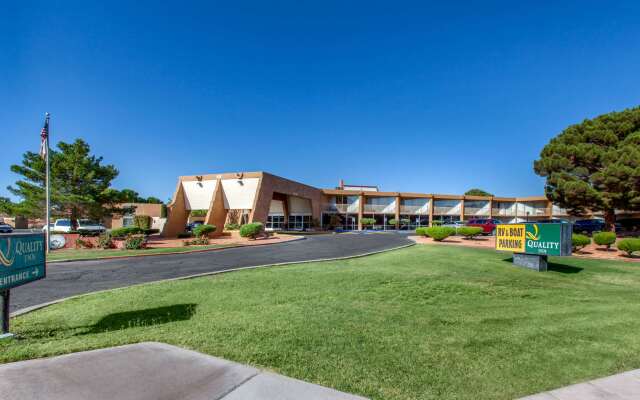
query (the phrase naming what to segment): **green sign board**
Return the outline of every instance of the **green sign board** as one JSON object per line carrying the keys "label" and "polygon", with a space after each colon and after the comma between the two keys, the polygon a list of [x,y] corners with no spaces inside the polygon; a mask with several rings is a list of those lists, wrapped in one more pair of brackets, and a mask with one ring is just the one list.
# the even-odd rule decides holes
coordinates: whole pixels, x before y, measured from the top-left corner
{"label": "green sign board", "polygon": [[0,235],[0,290],[4,290],[23,285],[30,282],[44,278],[46,274],[45,241],[44,234],[39,233],[37,234],[24,234]]}
{"label": "green sign board", "polygon": [[517,253],[521,253],[537,255],[541,255],[564,256],[571,255],[572,249],[572,244],[571,240],[572,228],[570,224],[560,223],[521,223],[517,224],[505,224],[497,225],[496,230],[496,250],[511,251]]}

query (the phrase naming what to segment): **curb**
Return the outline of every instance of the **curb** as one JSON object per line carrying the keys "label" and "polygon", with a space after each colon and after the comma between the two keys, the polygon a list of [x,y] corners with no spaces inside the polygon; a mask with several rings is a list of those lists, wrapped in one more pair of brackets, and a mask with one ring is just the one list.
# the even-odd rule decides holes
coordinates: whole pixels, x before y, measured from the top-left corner
{"label": "curb", "polygon": [[219,251],[236,248],[251,247],[265,246],[279,244],[283,244],[307,239],[307,237],[297,237],[287,241],[272,243],[263,243],[252,245],[231,245],[224,247],[201,249],[195,249],[191,251],[158,253],[150,254],[128,255],[119,255],[96,258],[62,259],[64,260],[47,261],[47,264],[66,263],[80,261],[97,261],[119,259],[143,257],[149,257],[170,255],[199,253],[208,252]]}
{"label": "curb", "polygon": [[128,286],[110,289],[101,290],[67,297],[36,305],[27,307],[16,311],[10,314],[10,317],[16,317],[56,304],[69,300],[79,298],[90,295],[126,289],[134,287],[156,284],[160,283],[184,280],[238,271],[281,266],[303,264],[318,262],[336,261],[360,258],[372,255],[398,250],[416,245],[416,242],[403,245],[387,249],[379,250],[356,255],[349,256],[328,258],[288,262],[275,263],[241,267],[218,271],[214,271],[155,281],[136,284]]}

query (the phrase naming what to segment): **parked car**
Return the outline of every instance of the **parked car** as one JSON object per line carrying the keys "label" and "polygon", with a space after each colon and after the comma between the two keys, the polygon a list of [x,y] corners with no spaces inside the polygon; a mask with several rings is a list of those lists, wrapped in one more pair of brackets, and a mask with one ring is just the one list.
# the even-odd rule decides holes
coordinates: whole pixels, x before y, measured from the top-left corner
{"label": "parked car", "polygon": [[573,227],[573,231],[577,233],[590,234],[596,232],[605,230],[605,224],[604,220],[598,219],[586,219],[584,220],[578,220],[574,223]]}
{"label": "parked car", "polygon": [[[94,233],[100,233],[106,231],[106,228],[102,224],[86,219],[79,219],[77,229],[78,231],[82,231]],[[54,224],[50,224],[50,229],[55,232],[70,232],[72,229],[71,219],[57,219]],[[48,227],[44,226],[41,230],[46,231]]]}
{"label": "parked car", "polygon": [[450,227],[455,229],[457,235],[457,233],[458,229],[464,226],[465,226],[465,221],[454,221],[446,223],[445,223],[439,226],[448,227]]}
{"label": "parked car", "polygon": [[0,233],[11,233],[13,232],[13,228],[9,225],[3,222],[0,222]]}
{"label": "parked car", "polygon": [[186,229],[185,227],[186,232],[192,232],[195,227],[196,229],[196,227],[204,224],[204,221],[194,221],[188,224],[187,223]]}
{"label": "parked car", "polygon": [[540,223],[561,223],[566,224],[571,223],[571,222],[565,219],[553,218],[551,219],[544,219],[535,221],[533,222]]}
{"label": "parked car", "polygon": [[495,219],[488,218],[490,219],[473,219],[468,222],[466,226],[470,226],[481,227],[483,230],[482,234],[489,235],[495,235],[496,225],[503,223],[499,220]]}

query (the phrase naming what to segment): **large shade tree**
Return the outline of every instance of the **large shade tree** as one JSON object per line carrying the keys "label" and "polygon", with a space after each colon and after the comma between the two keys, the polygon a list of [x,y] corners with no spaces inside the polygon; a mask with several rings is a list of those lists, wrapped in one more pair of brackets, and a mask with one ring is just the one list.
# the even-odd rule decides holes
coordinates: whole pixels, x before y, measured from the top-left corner
{"label": "large shade tree", "polygon": [[473,188],[468,190],[463,194],[470,196],[485,196],[489,197],[494,195],[482,189],[477,188]]}
{"label": "large shade tree", "polygon": [[567,128],[547,144],[542,151],[539,159],[534,162],[534,169],[537,174],[546,178],[545,193],[550,200],[567,210],[571,215],[583,215],[589,211],[603,211],[608,229],[613,229],[616,209],[631,210],[640,210],[640,107],[618,112],[612,112]]}
{"label": "large shade tree", "polygon": [[[118,170],[112,165],[103,165],[102,158],[91,154],[90,145],[78,138],[74,143],[59,142],[56,149],[50,149],[50,178],[52,215],[70,217],[74,222],[81,217],[99,219],[112,212],[110,205],[117,203],[116,197],[119,192],[109,188],[112,180],[118,175]],[[16,206],[16,213],[29,217],[43,217],[45,207],[45,163],[38,153],[28,151],[24,153],[21,165],[11,165],[11,171],[21,176],[14,186],[9,186],[7,190],[23,200]]]}

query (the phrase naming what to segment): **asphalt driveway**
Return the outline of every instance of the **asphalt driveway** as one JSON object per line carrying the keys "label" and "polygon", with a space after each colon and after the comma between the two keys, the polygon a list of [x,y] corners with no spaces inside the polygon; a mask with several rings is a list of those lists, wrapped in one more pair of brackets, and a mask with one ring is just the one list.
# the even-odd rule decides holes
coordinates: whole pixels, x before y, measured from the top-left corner
{"label": "asphalt driveway", "polygon": [[390,233],[378,233],[374,234],[348,234],[311,236],[299,241],[271,245],[228,249],[209,252],[104,260],[53,263],[48,265],[47,278],[11,290],[11,312],[31,306],[75,295],[128,286],[137,284],[210,272],[221,271],[242,267],[268,264],[353,256],[392,248],[413,243],[402,234]]}

